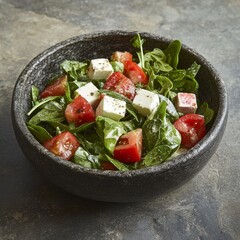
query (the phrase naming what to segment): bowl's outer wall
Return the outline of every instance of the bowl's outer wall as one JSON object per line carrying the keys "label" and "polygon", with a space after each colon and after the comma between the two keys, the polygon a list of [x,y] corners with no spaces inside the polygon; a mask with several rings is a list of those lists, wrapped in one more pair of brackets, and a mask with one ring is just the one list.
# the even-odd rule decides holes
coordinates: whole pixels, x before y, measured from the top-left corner
{"label": "bowl's outer wall", "polygon": [[[121,172],[104,171],[88,169],[84,169],[77,165],[59,158],[50,153],[38,143],[28,130],[25,123],[27,119],[27,113],[31,107],[30,91],[32,84],[42,89],[50,79],[60,71],[60,65],[65,59],[72,60],[82,60],[103,57],[109,58],[112,52],[117,50],[134,52],[129,40],[135,35],[135,32],[130,33],[124,32],[111,32],[109,33],[101,33],[77,37],[70,39],[53,47],[36,57],[24,70],[20,76],[14,90],[12,106],[12,118],[15,134],[19,144],[23,152],[30,161],[50,180],[57,185],[70,192],[86,198],[104,201],[122,202],[143,201],[158,196],[179,186],[194,176],[206,163],[215,151],[222,137],[225,127],[227,119],[227,106],[225,90],[218,76],[209,64],[203,58],[187,47],[183,46],[180,57],[180,66],[185,68],[190,66],[194,60],[202,65],[201,69],[198,76],[200,88],[200,98],[207,101],[211,107],[215,110],[215,118],[212,129],[204,139],[186,154],[176,158],[159,166],[144,169],[135,171]],[[170,41],[164,38],[153,36],[146,33],[140,34],[147,40],[143,48],[151,50],[155,47],[166,48]],[[221,110],[221,116],[217,113]]]}

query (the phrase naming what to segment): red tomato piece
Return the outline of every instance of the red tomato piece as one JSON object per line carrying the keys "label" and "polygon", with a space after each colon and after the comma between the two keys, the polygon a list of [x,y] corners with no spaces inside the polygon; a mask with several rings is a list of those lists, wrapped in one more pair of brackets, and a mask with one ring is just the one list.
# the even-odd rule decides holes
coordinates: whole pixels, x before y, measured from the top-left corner
{"label": "red tomato piece", "polygon": [[132,81],[120,72],[114,72],[108,77],[105,83],[103,88],[106,89],[111,90],[123,95],[131,100],[133,100],[133,99],[135,95],[135,86]]}
{"label": "red tomato piece", "polygon": [[128,163],[132,163],[137,162],[141,160],[142,148],[142,129],[138,128],[125,134],[120,137],[116,146],[114,150],[114,158],[120,161],[121,162]]}
{"label": "red tomato piece", "polygon": [[79,96],[75,98],[72,102],[68,104],[65,110],[65,116],[67,120],[68,123],[73,123],[76,125],[74,126],[79,126],[84,123],[88,122],[92,122],[95,121],[95,113],[90,103],[84,98],[80,95]]}
{"label": "red tomato piece", "polygon": [[111,57],[111,60],[114,61],[122,62],[123,64],[127,61],[132,61],[132,54],[126,51],[125,52],[117,51],[113,53]]}
{"label": "red tomato piece", "polygon": [[60,77],[54,81],[44,89],[42,93],[40,94],[40,98],[45,98],[49,96],[64,96],[66,91],[67,81],[67,75],[65,75]]}
{"label": "red tomato piece", "polygon": [[144,71],[143,70],[137,63],[129,61],[126,61],[124,65],[124,72],[127,77],[135,84],[140,83],[144,85],[146,85],[148,82],[148,78]]}
{"label": "red tomato piece", "polygon": [[77,139],[72,133],[68,132],[62,132],[62,133],[43,143],[43,146],[47,149],[54,154],[63,158],[66,160],[69,160],[75,153],[75,152],[80,145],[80,144]]}
{"label": "red tomato piece", "polygon": [[117,170],[117,169],[112,163],[107,161],[103,161],[102,163],[101,161],[101,168],[104,170]]}
{"label": "red tomato piece", "polygon": [[194,146],[205,136],[206,132],[206,130],[204,116],[197,114],[186,114],[178,119],[174,124],[175,128],[180,132],[182,139],[182,140],[181,144],[186,147],[190,148]]}

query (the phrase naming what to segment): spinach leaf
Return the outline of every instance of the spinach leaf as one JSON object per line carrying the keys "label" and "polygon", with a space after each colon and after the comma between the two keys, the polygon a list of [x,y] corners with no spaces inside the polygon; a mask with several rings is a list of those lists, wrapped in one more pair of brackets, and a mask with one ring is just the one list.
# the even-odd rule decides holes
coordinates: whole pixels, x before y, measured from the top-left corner
{"label": "spinach leaf", "polygon": [[165,101],[167,103],[166,110],[166,116],[172,123],[176,121],[179,117],[179,115],[174,105],[170,99],[160,94],[158,95],[161,103],[161,101]]}
{"label": "spinach leaf", "polygon": [[119,138],[122,134],[126,133],[126,131],[123,124],[121,122],[115,121],[109,118],[100,116],[97,116],[96,121],[96,127],[97,125],[96,131],[98,135],[102,141],[106,149],[112,154],[114,150],[116,144]]}
{"label": "spinach leaf", "polygon": [[178,64],[179,60],[179,55],[181,48],[181,42],[179,40],[175,40],[173,41],[168,45],[167,49],[163,51],[166,57],[166,63],[168,63],[173,69],[177,69]]}
{"label": "spinach leaf", "polygon": [[58,96],[51,96],[47,97],[38,102],[27,114],[29,116],[36,110],[41,107],[45,104],[49,102],[57,99],[61,97]]}
{"label": "spinach leaf", "polygon": [[173,85],[170,79],[164,76],[159,75],[159,76],[156,77],[155,81],[157,81],[161,86],[159,92],[161,95],[168,96],[169,92],[173,87]]}
{"label": "spinach leaf", "polygon": [[123,74],[124,68],[124,64],[121,62],[117,61],[114,61],[110,62],[114,70],[114,72],[119,71],[117,72],[122,72]]}
{"label": "spinach leaf", "polygon": [[140,52],[137,52],[137,53],[139,60],[139,65],[143,70],[145,67],[145,62],[144,57],[143,44],[145,41],[145,39],[142,39],[140,35],[141,34],[136,34],[131,40],[132,45],[136,48],[140,49]]}
{"label": "spinach leaf", "polygon": [[42,143],[52,138],[51,134],[44,128],[38,125],[34,125],[34,124],[27,123],[27,126],[29,130],[40,143]]}
{"label": "spinach leaf", "polygon": [[65,72],[69,74],[69,76],[75,80],[79,80],[88,78],[87,76],[87,72],[88,64],[87,62],[83,62],[75,61],[65,60],[61,65],[61,66]]}
{"label": "spinach leaf", "polygon": [[85,150],[92,154],[96,155],[100,153],[105,153],[106,151],[105,147],[104,147],[103,143],[100,138],[97,134],[95,130],[94,129],[90,129],[85,131],[80,134],[77,134],[77,136],[78,138]]}
{"label": "spinach leaf", "polygon": [[196,112],[201,115],[203,115],[205,120],[205,124],[208,124],[212,119],[214,115],[214,110],[212,110],[209,106],[207,102],[203,102],[197,110]]}
{"label": "spinach leaf", "polygon": [[[168,72],[172,70],[172,68],[166,61],[166,57],[162,50],[158,48],[153,49],[155,50],[145,53],[144,57],[145,65],[145,69],[149,75],[152,69],[152,71],[156,74],[162,71],[163,72]],[[150,69],[151,67],[151,70]]]}
{"label": "spinach leaf", "polygon": [[67,83],[66,87],[65,98],[67,104],[68,102],[68,104],[72,102],[73,100],[71,96],[71,92],[70,88],[69,83]]}
{"label": "spinach leaf", "polygon": [[102,160],[111,162],[118,170],[125,171],[130,169],[130,165],[129,167],[128,165],[118,161],[118,160],[115,159],[106,154],[102,154],[104,155],[101,155],[101,158]]}
{"label": "spinach leaf", "polygon": [[94,122],[89,122],[85,123],[79,126],[80,127],[75,127],[75,124],[74,127],[70,129],[70,132],[73,133],[77,133],[85,131],[93,127],[95,124]]}
{"label": "spinach leaf", "polygon": [[99,159],[97,155],[92,155],[90,154],[80,146],[76,151],[73,158],[74,163],[78,164],[84,167],[89,168],[99,169],[100,168],[100,164]]}
{"label": "spinach leaf", "polygon": [[48,121],[50,120],[46,121],[46,123],[47,123],[53,127],[55,128],[59,128],[60,131],[70,131],[70,127],[69,126],[64,124],[60,122],[54,121]]}
{"label": "spinach leaf", "polygon": [[38,98],[39,100],[39,90],[36,86],[32,86],[31,90],[32,98],[32,106],[34,106],[38,104],[39,103]]}
{"label": "spinach leaf", "polygon": [[40,123],[40,122],[51,121],[58,122],[62,122],[65,120],[64,111],[64,105],[59,103],[55,101],[50,101],[37,113],[28,121],[28,123],[36,125]]}
{"label": "spinach leaf", "polygon": [[181,141],[181,136],[180,134],[166,117],[166,109],[167,103],[164,101],[162,101],[156,111],[151,114],[147,119],[143,125],[143,143],[146,148],[148,152],[144,157],[143,162],[145,166],[150,166],[159,164],[164,161],[169,157],[179,148]]}

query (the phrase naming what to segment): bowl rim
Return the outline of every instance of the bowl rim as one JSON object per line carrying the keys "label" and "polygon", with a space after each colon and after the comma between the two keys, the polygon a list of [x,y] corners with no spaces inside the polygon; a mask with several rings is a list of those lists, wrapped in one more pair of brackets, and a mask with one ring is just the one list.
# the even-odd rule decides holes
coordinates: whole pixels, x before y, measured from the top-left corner
{"label": "bowl rim", "polygon": [[28,74],[32,72],[35,65],[42,61],[53,53],[67,46],[80,41],[88,40],[102,36],[107,36],[119,34],[119,35],[126,36],[134,35],[138,33],[143,37],[152,38],[169,44],[173,39],[146,32],[134,31],[111,30],[109,31],[101,31],[79,35],[80,36],[75,36],[62,41],[48,48],[40,53],[31,60],[21,72],[15,84],[12,96],[12,119],[13,125],[15,124],[28,143],[38,149],[39,152],[47,158],[51,158],[56,164],[69,168],[81,173],[98,175],[106,177],[113,177],[124,178],[156,173],[160,174],[171,169],[181,165],[200,154],[203,154],[209,144],[212,144],[215,140],[221,128],[226,120],[228,112],[228,102],[226,89],[224,83],[215,69],[209,61],[204,57],[191,48],[182,43],[182,49],[190,53],[208,68],[208,70],[213,77],[214,75],[214,81],[218,87],[219,107],[215,120],[211,128],[207,133],[202,140],[201,140],[192,148],[187,151],[187,152],[162,163],[162,164],[135,170],[121,171],[102,170],[96,169],[86,168],[72,162],[63,159],[50,152],[41,145],[29,131],[24,120],[17,115],[16,112],[17,107],[15,99],[17,95],[21,93],[21,86],[28,78]]}

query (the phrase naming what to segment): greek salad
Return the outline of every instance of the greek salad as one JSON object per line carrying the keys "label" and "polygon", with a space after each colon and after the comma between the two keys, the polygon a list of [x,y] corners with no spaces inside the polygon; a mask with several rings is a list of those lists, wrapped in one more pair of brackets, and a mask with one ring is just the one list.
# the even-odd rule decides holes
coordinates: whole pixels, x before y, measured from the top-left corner
{"label": "greek salad", "polygon": [[48,83],[42,91],[34,85],[31,92],[32,107],[28,114],[27,126],[30,131],[41,144],[52,153],[64,159],[87,168],[92,168],[106,170],[133,170],[160,164],[196,145],[206,135],[206,126],[212,119],[214,112],[206,102],[200,103],[198,97],[199,86],[195,77],[201,65],[194,62],[186,69],[178,68],[179,56],[182,44],[177,40],[172,41],[166,49],[155,48],[151,50],[144,50],[144,41],[138,33],[130,40],[135,52],[121,51],[116,51],[110,56],[82,61],[66,60],[60,66],[61,72]]}

